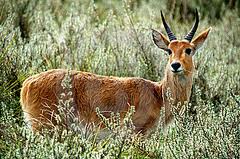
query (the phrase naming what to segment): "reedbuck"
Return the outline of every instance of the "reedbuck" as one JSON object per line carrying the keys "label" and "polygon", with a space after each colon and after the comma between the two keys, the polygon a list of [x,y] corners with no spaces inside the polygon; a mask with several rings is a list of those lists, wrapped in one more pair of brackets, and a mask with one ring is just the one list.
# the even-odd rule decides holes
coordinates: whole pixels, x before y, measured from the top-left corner
{"label": "reedbuck", "polygon": [[[117,77],[111,77],[96,75],[91,73],[76,71],[69,71],[62,69],[56,69],[47,71],[30,77],[26,79],[21,90],[21,105],[26,119],[30,124],[33,131],[38,131],[50,123],[57,124],[54,114],[58,112],[58,107],[60,94],[64,92],[61,83],[65,76],[69,74],[73,102],[72,103],[73,111],[83,124],[88,124],[93,123],[97,125],[102,122],[96,112],[97,106],[106,118],[110,117],[111,112],[119,113],[122,118],[129,109],[131,105],[136,107],[132,118],[136,133],[137,132],[145,133],[155,126],[160,117],[160,109],[165,106],[164,120],[167,125],[173,118],[172,107],[182,105],[189,101],[191,92],[194,68],[193,57],[197,50],[205,41],[211,28],[208,29],[201,33],[194,39],[192,39],[197,29],[199,21],[198,13],[196,9],[196,20],[191,30],[184,38],[184,40],[177,40],[177,39],[166,22],[161,11],[161,15],[163,24],[169,38],[166,38],[162,33],[152,30],[152,35],[154,43],[161,49],[167,52],[169,59],[165,71],[165,75],[162,81],[155,82],[140,78],[130,77],[123,78]],[[171,94],[171,105],[167,94],[168,90]]]}

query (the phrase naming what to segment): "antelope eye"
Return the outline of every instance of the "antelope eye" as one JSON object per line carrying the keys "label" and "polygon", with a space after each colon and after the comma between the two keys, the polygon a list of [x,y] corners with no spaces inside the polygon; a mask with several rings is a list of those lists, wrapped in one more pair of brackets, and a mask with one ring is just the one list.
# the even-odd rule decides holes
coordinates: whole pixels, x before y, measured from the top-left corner
{"label": "antelope eye", "polygon": [[169,55],[173,54],[172,53],[171,49],[168,49],[166,50],[168,54]]}
{"label": "antelope eye", "polygon": [[186,50],[185,48],[185,53],[189,55],[191,54],[192,50],[191,48],[187,48]]}

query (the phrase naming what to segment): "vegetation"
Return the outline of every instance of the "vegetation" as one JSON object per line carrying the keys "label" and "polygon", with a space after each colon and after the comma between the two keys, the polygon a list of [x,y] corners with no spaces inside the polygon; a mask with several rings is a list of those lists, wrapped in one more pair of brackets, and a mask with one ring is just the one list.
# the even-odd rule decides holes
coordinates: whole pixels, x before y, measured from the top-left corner
{"label": "vegetation", "polygon": [[[239,37],[240,27],[240,1],[202,0],[184,1],[166,0],[159,1],[149,0],[135,0],[111,1],[95,0],[89,1],[85,0],[77,1],[72,0],[36,1],[27,0],[17,1],[0,0],[0,107],[0,158],[123,158],[127,157],[132,158],[240,158],[240,82],[240,42]],[[99,114],[112,133],[102,140],[96,138],[98,132],[90,132],[86,129],[79,131],[69,130],[57,131],[51,134],[46,133],[38,134],[31,133],[23,121],[23,115],[19,101],[19,95],[21,84],[28,76],[54,68],[74,69],[91,72],[103,75],[130,76],[141,77],[159,82],[162,78],[167,60],[167,55],[153,44],[151,36],[151,27],[165,33],[160,19],[160,9],[164,12],[173,30],[179,38],[183,37],[189,30],[194,20],[193,12],[196,7],[199,11],[201,19],[198,32],[212,26],[213,28],[207,41],[204,46],[195,56],[196,72],[191,101],[186,107],[186,111],[182,116],[176,115],[176,119],[171,127],[164,131],[160,123],[158,128],[148,137],[143,137],[132,133],[131,115],[134,111],[134,107],[125,118],[125,126],[120,128],[118,114],[113,115],[111,120],[106,119]],[[80,126],[76,121],[75,129]],[[63,102],[63,107],[68,104]]]}

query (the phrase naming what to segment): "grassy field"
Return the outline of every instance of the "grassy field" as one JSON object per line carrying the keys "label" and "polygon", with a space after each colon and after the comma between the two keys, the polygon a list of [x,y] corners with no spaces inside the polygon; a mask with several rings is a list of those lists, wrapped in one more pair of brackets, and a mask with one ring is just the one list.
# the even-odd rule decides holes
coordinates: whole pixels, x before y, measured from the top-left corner
{"label": "grassy field", "polygon": [[[16,1],[0,0],[0,112],[0,158],[240,158],[240,43],[239,36],[240,30],[239,1],[234,5],[217,0],[209,2],[205,0],[201,1],[194,0],[186,5],[182,5],[177,1],[132,0],[114,1],[61,0],[49,1],[32,1],[28,0]],[[127,125],[122,128],[109,121],[105,121],[113,131],[103,140],[96,140],[96,132],[80,131],[59,131],[50,135],[46,133],[44,135],[34,134],[25,126],[19,100],[19,94],[22,82],[31,75],[54,68],[61,68],[81,70],[103,75],[141,77],[155,81],[160,81],[163,77],[165,66],[167,62],[167,55],[153,44],[151,33],[151,28],[165,33],[160,16],[160,10],[164,12],[168,21],[178,38],[182,38],[190,29],[194,21],[193,13],[195,8],[199,10],[201,18],[197,34],[210,26],[213,28],[204,46],[195,56],[196,71],[194,77],[194,84],[191,99],[184,116],[178,116],[168,131],[164,132],[160,123],[158,128],[148,137],[142,137],[132,133],[131,128],[127,127],[131,121],[132,110],[126,118]],[[182,11],[181,6],[185,7],[184,13],[177,14]]]}

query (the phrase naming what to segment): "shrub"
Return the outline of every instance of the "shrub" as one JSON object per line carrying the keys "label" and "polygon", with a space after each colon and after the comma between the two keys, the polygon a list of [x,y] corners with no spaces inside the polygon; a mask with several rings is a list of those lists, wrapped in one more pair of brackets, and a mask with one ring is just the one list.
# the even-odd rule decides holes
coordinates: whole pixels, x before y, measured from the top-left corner
{"label": "shrub", "polygon": [[[75,157],[84,158],[122,158],[126,157],[135,158],[239,158],[240,136],[239,111],[240,101],[239,87],[240,75],[239,50],[240,42],[238,37],[240,20],[239,15],[239,1],[234,1],[221,3],[217,0],[208,2],[208,8],[204,2],[195,0],[186,4],[187,14],[178,15],[183,4],[177,3],[150,1],[89,1],[84,0],[78,2],[70,0],[60,1],[32,1],[28,0],[18,1],[9,1],[1,0],[0,27],[0,140],[0,158],[50,158],[71,158]],[[129,76],[135,76],[158,81],[163,77],[164,69],[167,62],[164,54],[153,45],[150,28],[158,28],[163,32],[160,16],[160,10],[164,11],[173,30],[179,38],[191,28],[193,16],[192,12],[197,4],[201,17],[199,31],[212,25],[213,29],[205,46],[195,56],[196,71],[190,104],[186,106],[186,112],[181,117],[176,113],[174,124],[168,129],[164,131],[161,125],[148,137],[132,134],[132,126],[121,129],[116,124],[118,120],[117,114],[112,115],[112,124],[110,119],[102,118],[112,131],[105,139],[97,140],[97,132],[88,133],[84,132],[80,133],[70,129],[51,134],[45,133],[41,134],[32,134],[23,122],[21,108],[19,102],[19,93],[21,84],[25,78],[33,74],[54,68],[61,68],[82,70],[104,75]],[[174,9],[169,12],[169,5],[174,5]],[[63,102],[62,107],[66,107],[68,103]],[[79,125],[73,122],[76,129]],[[130,117],[127,117],[129,123],[131,123]]]}

